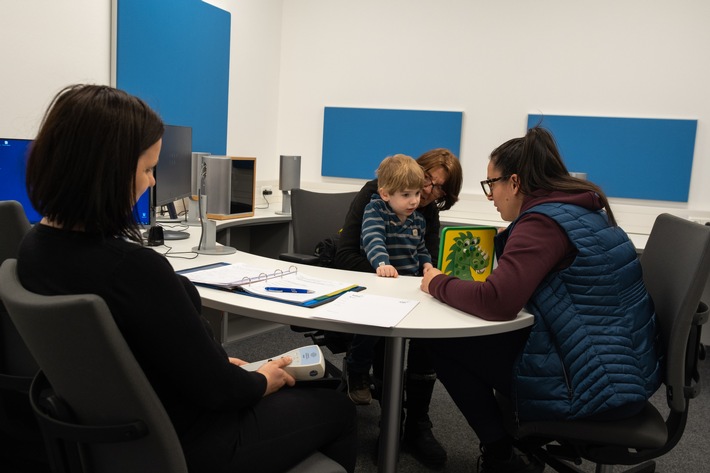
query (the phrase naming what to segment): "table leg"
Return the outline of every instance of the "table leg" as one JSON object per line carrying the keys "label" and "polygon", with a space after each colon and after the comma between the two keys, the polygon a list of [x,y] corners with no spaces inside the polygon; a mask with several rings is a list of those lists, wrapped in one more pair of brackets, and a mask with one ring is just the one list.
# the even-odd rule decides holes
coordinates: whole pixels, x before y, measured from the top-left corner
{"label": "table leg", "polygon": [[381,422],[378,467],[378,473],[396,473],[399,451],[400,421],[401,416],[404,364],[405,339],[400,337],[388,337],[386,340],[382,403],[382,415]]}

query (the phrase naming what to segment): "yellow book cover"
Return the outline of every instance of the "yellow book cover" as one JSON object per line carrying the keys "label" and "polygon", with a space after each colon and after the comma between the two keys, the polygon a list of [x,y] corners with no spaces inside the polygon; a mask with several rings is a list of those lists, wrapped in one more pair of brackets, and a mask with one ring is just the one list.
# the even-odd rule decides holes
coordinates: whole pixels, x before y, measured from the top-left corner
{"label": "yellow book cover", "polygon": [[492,271],[495,253],[494,248],[494,237],[497,232],[497,228],[484,226],[461,226],[457,227],[445,227],[442,232],[439,255],[439,270],[448,275],[452,275],[464,280],[484,281]]}

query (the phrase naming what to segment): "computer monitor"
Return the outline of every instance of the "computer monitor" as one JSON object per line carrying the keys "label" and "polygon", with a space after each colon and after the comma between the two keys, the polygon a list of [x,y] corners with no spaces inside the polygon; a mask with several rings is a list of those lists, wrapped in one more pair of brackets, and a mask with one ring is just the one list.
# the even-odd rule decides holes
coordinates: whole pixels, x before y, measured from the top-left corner
{"label": "computer monitor", "polygon": [[142,227],[148,228],[154,223],[151,219],[151,215],[153,215],[151,208],[152,207],[150,199],[151,197],[151,190],[146,190],[136,203],[133,210],[134,217],[137,223]]}
{"label": "computer monitor", "polygon": [[42,217],[33,207],[30,202],[26,189],[26,167],[27,157],[32,140],[28,139],[22,139],[0,138],[0,200],[14,200],[20,202],[29,221],[34,224],[40,221]]}
{"label": "computer monitor", "polygon": [[[178,200],[192,195],[192,128],[184,126],[166,125],[162,140],[162,145],[158,163],[155,170],[156,183],[153,189],[154,204],[156,208],[168,205],[171,217],[176,218],[174,211],[174,202]],[[185,232],[163,229],[164,240],[187,239],[190,235]]]}
{"label": "computer monitor", "polygon": [[[42,217],[32,206],[26,191],[26,166],[30,146],[33,140],[28,139],[0,138],[0,200],[16,200],[21,204],[30,223],[34,224],[40,221]],[[150,226],[150,193],[146,192],[139,200],[134,209],[134,213],[137,223],[142,226]]]}
{"label": "computer monitor", "polygon": [[231,215],[253,216],[254,212],[256,160],[255,158],[232,158],[231,187],[230,210]]}

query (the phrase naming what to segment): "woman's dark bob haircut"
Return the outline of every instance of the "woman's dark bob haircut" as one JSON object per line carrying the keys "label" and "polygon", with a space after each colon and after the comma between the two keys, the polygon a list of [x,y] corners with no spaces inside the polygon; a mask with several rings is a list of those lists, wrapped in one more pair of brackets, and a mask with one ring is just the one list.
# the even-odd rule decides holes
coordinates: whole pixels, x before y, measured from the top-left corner
{"label": "woman's dark bob haircut", "polygon": [[122,236],[135,241],[142,241],[132,209],[135,203],[135,179],[139,157],[162,137],[164,128],[161,118],[142,100],[112,87],[93,85],[72,85],[61,90],[53,99],[42,121],[39,132],[30,149],[26,177],[27,190],[31,203],[40,214],[65,229],[82,228],[86,231],[108,237]]}

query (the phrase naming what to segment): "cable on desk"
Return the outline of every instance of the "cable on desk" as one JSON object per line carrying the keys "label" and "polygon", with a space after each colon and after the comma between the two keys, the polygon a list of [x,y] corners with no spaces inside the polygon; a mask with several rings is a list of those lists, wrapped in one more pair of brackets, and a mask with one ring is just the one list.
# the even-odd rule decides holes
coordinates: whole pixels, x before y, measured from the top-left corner
{"label": "cable on desk", "polygon": [[268,209],[270,205],[270,204],[267,198],[266,199],[266,195],[263,195],[263,197],[266,202],[266,206],[256,206],[253,208],[258,209]]}
{"label": "cable on desk", "polygon": [[[199,255],[197,252],[191,251],[175,252],[171,253],[173,248],[167,245],[163,244],[167,249],[167,250],[163,255],[169,258],[188,259],[196,259]],[[184,255],[188,255],[188,254],[192,256],[181,256]]]}

